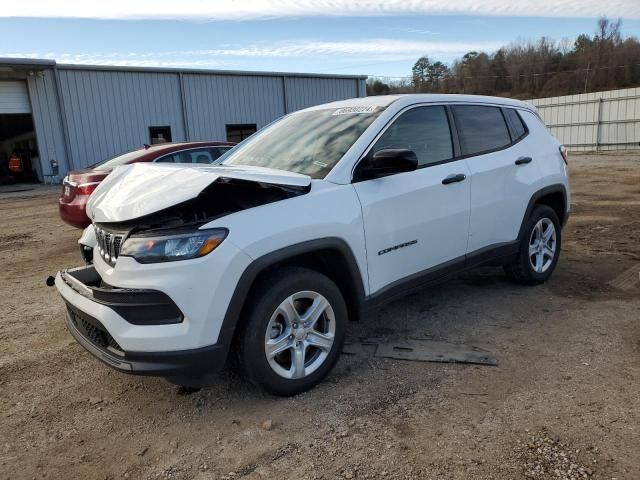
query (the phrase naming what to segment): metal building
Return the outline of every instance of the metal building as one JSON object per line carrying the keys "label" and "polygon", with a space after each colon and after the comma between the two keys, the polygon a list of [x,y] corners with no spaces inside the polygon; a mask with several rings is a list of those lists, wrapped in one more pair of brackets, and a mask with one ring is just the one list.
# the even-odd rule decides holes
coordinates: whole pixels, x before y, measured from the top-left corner
{"label": "metal building", "polygon": [[321,103],[366,95],[365,76],[299,74],[293,73],[223,71],[100,66],[64,65],[51,60],[15,59],[0,59],[0,168],[6,170],[10,158],[19,157],[24,164],[23,180],[59,181],[68,170],[81,168],[126,151],[159,141],[240,140],[286,113]]}

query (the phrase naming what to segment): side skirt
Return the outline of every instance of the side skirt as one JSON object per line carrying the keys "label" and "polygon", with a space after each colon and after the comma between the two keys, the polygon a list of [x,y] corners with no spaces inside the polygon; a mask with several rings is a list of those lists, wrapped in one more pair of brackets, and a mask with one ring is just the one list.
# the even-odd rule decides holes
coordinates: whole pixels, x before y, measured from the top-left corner
{"label": "side skirt", "polygon": [[386,303],[409,294],[415,291],[447,280],[459,273],[484,265],[501,265],[507,263],[519,253],[519,241],[514,241],[489,246],[478,250],[444,263],[416,273],[392,283],[365,299],[363,313],[368,313]]}

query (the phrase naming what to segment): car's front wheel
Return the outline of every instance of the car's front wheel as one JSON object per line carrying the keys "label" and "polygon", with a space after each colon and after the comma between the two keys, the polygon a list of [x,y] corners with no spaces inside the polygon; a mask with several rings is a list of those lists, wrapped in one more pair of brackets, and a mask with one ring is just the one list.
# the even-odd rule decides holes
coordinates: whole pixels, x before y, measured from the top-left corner
{"label": "car's front wheel", "polygon": [[311,388],[323,379],[331,370],[338,358],[343,344],[347,317],[347,308],[338,287],[327,277],[315,271],[301,268],[278,269],[258,283],[250,299],[250,306],[244,320],[238,343],[238,358],[244,374],[254,383],[276,395],[294,395]]}
{"label": "car's front wheel", "polygon": [[505,266],[505,272],[510,279],[517,283],[532,285],[545,282],[552,274],[558,261],[561,247],[561,226],[557,215],[553,209],[545,205],[536,205],[526,222],[523,236],[521,240],[519,256],[512,262]]}

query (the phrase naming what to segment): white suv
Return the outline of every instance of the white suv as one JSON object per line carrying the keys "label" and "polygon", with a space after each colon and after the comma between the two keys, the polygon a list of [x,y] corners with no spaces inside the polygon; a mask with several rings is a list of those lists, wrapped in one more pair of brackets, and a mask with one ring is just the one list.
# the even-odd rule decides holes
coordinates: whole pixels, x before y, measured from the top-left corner
{"label": "white suv", "polygon": [[162,376],[182,385],[197,385],[223,365],[230,353],[237,358],[245,376],[270,392],[288,396],[310,388],[328,374],[340,354],[348,321],[360,318],[382,302],[465,269],[483,264],[503,264],[508,277],[520,283],[536,284],[547,280],[558,262],[562,228],[568,217],[570,204],[565,150],[548,132],[532,105],[508,99],[457,95],[408,95],[361,98],[317,106],[285,116],[230,151],[220,166],[131,165],[117,168],[97,189],[87,205],[97,243],[93,265],[58,272],[55,283],[68,308],[66,323],[73,336],[90,352],[110,366],[129,373]]}

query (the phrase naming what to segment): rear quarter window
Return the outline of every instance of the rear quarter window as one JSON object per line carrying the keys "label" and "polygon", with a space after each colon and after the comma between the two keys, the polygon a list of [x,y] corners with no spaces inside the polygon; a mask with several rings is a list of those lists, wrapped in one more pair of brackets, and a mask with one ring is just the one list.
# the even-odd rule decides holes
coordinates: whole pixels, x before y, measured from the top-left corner
{"label": "rear quarter window", "polygon": [[519,114],[515,109],[508,108],[504,108],[503,112],[511,127],[513,135],[513,142],[517,141],[523,137],[527,134],[527,130],[522,119]]}
{"label": "rear quarter window", "polygon": [[511,139],[505,119],[500,108],[489,106],[467,105],[454,105],[452,108],[460,141],[462,153],[467,156],[480,154],[500,149],[507,146],[511,143]]}

